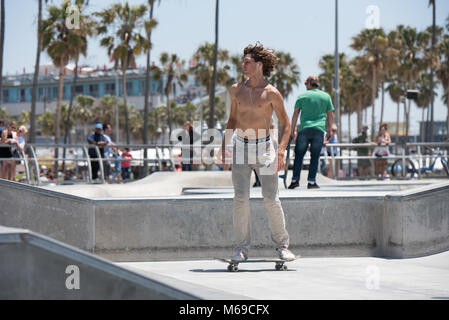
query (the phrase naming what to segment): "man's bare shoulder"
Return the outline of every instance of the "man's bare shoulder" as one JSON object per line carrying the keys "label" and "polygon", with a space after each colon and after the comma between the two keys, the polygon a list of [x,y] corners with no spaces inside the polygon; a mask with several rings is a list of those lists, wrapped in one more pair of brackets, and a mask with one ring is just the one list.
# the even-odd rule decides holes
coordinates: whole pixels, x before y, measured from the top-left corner
{"label": "man's bare shoulder", "polygon": [[231,87],[230,93],[232,94],[230,95],[235,95],[240,88],[241,88],[243,84],[242,82],[237,82],[239,83],[234,83]]}
{"label": "man's bare shoulder", "polygon": [[270,84],[268,84],[265,88],[265,92],[266,92],[270,100],[274,99],[278,99],[283,97],[282,96],[279,90],[272,85]]}

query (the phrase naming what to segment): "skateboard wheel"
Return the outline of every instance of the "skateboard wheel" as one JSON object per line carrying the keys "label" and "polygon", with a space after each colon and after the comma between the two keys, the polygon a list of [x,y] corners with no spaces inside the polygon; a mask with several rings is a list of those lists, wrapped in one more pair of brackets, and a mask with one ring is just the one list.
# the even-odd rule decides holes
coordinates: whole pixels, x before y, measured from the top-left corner
{"label": "skateboard wheel", "polygon": [[238,266],[236,265],[229,265],[227,269],[229,270],[227,271],[233,272],[237,272],[238,270]]}
{"label": "skateboard wheel", "polygon": [[288,269],[287,266],[288,265],[282,265],[280,268],[281,271],[286,271]]}

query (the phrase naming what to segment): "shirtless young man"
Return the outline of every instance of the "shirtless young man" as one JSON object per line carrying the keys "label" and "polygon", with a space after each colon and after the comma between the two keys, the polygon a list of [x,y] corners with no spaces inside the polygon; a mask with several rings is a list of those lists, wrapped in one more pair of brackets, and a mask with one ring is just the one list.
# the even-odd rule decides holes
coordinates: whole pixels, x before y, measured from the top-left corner
{"label": "shirtless young man", "polygon": [[[287,248],[289,244],[289,236],[285,226],[284,213],[279,199],[278,188],[278,171],[284,167],[284,154],[291,130],[289,120],[283,102],[283,98],[277,89],[270,85],[265,78],[269,76],[278,59],[271,50],[265,49],[260,43],[249,45],[244,50],[243,71],[248,80],[233,85],[231,89],[231,109],[225,137],[222,144],[221,160],[225,161],[225,148],[234,132],[234,147],[232,169],[232,178],[235,192],[234,201],[234,231],[237,245],[235,254],[232,258],[233,261],[242,261],[247,259],[251,239],[250,230],[250,179],[253,168],[257,172],[261,182],[265,206],[268,212],[269,224],[272,239],[276,245],[276,249],[281,259],[289,261],[296,258]],[[282,133],[278,149],[274,151],[273,140],[270,136],[270,126],[274,110],[282,126]]]}

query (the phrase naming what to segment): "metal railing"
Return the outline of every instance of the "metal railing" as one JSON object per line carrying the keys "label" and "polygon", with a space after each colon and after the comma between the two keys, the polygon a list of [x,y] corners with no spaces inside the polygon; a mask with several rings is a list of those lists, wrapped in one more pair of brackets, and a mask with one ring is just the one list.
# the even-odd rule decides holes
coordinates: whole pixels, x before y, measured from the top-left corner
{"label": "metal railing", "polygon": [[[106,183],[109,177],[105,177],[105,165],[109,165],[113,162],[122,162],[128,160],[113,158],[101,157],[100,147],[87,144],[26,144],[24,152],[20,152],[20,158],[4,158],[0,160],[7,161],[16,161],[23,164],[24,182],[34,185],[42,185],[45,179],[42,170],[44,165],[48,168],[53,168],[56,179],[60,177],[59,172],[64,177],[65,171],[74,169],[77,177],[82,177],[77,180],[89,183]],[[222,146],[217,144],[190,145],[178,144],[137,144],[108,146],[103,149],[122,148],[128,148],[134,155],[131,161],[131,167],[143,169],[144,173],[150,168],[154,171],[174,170],[181,162],[179,155],[182,149],[188,149],[192,147],[199,156],[194,164],[202,164],[201,155],[206,147],[216,153]],[[366,148],[372,151],[377,146],[370,143],[360,144],[339,143],[337,144],[329,144],[323,148],[330,149],[330,155],[320,156],[320,161],[331,162],[335,179],[345,179],[358,178],[359,176],[354,177],[351,173],[352,167],[357,168],[357,160],[367,159],[371,161],[370,178],[376,177],[374,173],[375,161],[380,159],[372,154],[367,156],[358,156],[355,149]],[[390,155],[380,158],[389,162],[402,159],[402,170],[405,170],[407,158],[416,161],[420,167],[427,161],[431,160],[436,155],[425,150],[441,149],[444,157],[448,158],[449,143],[408,143],[404,145],[389,144]],[[99,161],[99,179],[94,182],[92,174],[92,161]],[[311,155],[307,152],[303,163],[307,165]],[[70,156],[63,157],[59,156],[65,148]],[[292,155],[294,155],[295,144],[291,144]],[[418,179],[422,179],[422,174],[418,168]],[[292,156],[289,165],[293,167],[294,157]],[[344,174],[342,178],[340,170],[334,169],[341,167]],[[89,149],[94,150],[95,156],[89,153]],[[339,152],[335,154],[333,148],[338,148]],[[147,157],[143,157],[145,148],[147,152]],[[0,147],[9,147],[9,145],[0,144]],[[346,173],[344,169],[349,169]]]}

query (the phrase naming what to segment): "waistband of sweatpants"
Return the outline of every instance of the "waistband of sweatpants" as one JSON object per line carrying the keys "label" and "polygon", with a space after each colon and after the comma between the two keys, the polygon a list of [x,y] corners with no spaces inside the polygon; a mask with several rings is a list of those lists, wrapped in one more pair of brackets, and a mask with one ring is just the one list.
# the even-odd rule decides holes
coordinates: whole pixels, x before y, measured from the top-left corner
{"label": "waistband of sweatpants", "polygon": [[270,136],[264,137],[265,138],[255,139],[249,139],[241,137],[237,135],[236,138],[237,140],[246,144],[256,144],[268,142],[271,140]]}

